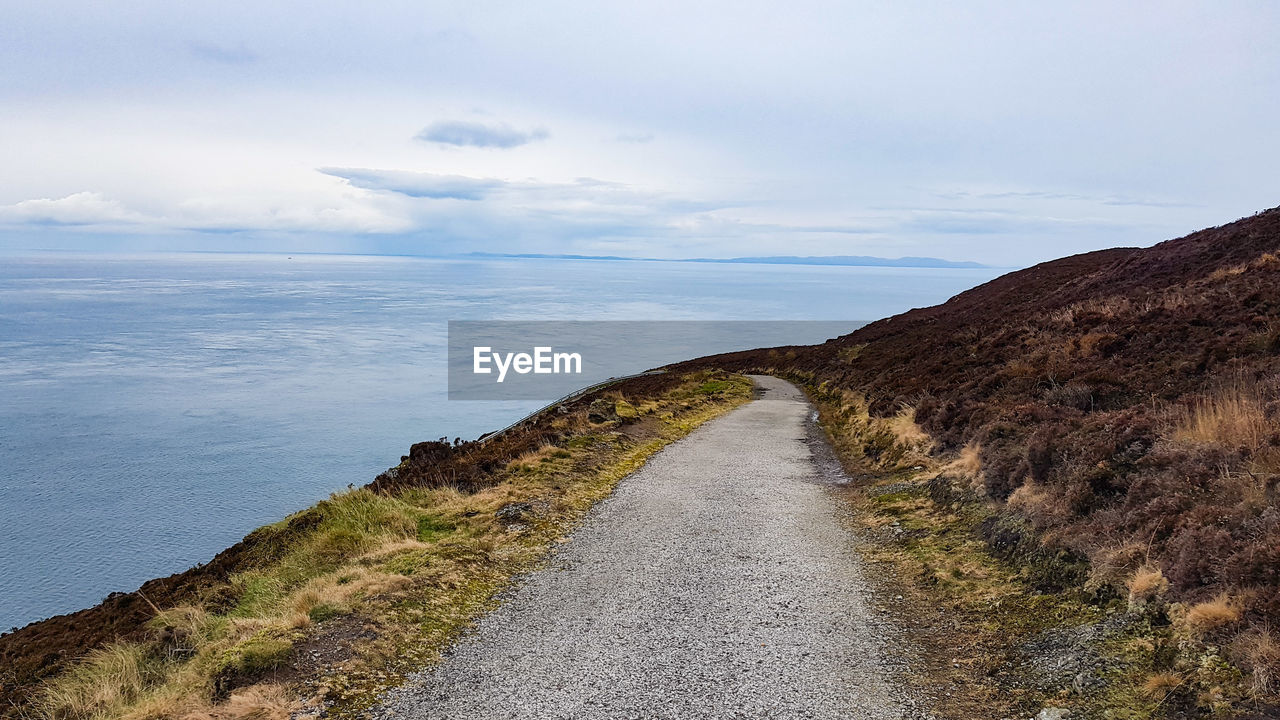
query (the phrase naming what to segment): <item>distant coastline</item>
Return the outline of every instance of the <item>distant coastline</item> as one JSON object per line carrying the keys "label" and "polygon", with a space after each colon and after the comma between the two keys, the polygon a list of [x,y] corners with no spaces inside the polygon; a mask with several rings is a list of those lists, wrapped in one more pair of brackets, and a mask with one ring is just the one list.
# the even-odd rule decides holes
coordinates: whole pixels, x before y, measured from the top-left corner
{"label": "distant coastline", "polygon": [[915,257],[885,258],[870,256],[758,256],[727,258],[664,258],[599,255],[523,253],[506,253],[472,252],[453,257],[471,258],[551,259],[705,263],[735,264],[817,265],[832,266],[950,268],[986,268],[993,267],[970,261],[953,261],[928,257]]}
{"label": "distant coastline", "polygon": [[532,253],[503,253],[476,251],[467,253],[435,254],[384,252],[319,252],[315,251],[234,249],[224,250],[198,250],[182,249],[165,251],[145,250],[91,251],[55,248],[0,248],[0,257],[15,257],[48,255],[66,257],[94,257],[106,255],[122,257],[139,257],[171,255],[255,256],[310,257],[371,257],[467,260],[504,259],[532,259],[725,264],[747,264],[954,269],[1005,269],[1013,266],[983,264],[971,261],[954,261],[937,258],[908,256],[896,258],[886,258],[870,256],[754,256],[728,258],[672,258],[574,254]]}

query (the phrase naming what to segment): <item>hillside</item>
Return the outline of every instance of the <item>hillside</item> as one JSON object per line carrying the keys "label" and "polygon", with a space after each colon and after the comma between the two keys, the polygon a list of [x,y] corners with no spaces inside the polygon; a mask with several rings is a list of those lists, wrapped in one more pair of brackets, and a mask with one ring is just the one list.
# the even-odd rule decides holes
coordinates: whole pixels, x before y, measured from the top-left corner
{"label": "hillside", "polygon": [[[819,346],[761,350],[708,358],[689,364],[781,373],[805,381],[818,397],[838,391],[864,400],[869,423],[903,417],[925,433],[945,480],[1029,522],[1044,549],[1088,565],[1083,581],[1097,598],[1126,596],[1136,604],[1159,594],[1160,622],[1185,625],[1194,639],[1220,648],[1264,697],[1280,684],[1280,649],[1272,628],[1280,618],[1280,327],[1280,209],[1142,249],[1116,249],[1069,257],[1003,276],[938,305],[885,319]],[[886,443],[873,432],[857,439],[869,460],[883,459]]]}
{"label": "hillside", "polygon": [[[621,474],[694,425],[747,399],[746,389],[721,371],[772,373],[801,382],[818,403],[838,453],[874,490],[862,506],[916,546],[897,574],[905,593],[978,588],[983,594],[965,616],[963,598],[945,598],[956,633],[931,681],[959,688],[1000,676],[1033,655],[1014,651],[946,680],[962,656],[977,655],[987,637],[1033,639],[1043,631],[1123,616],[1131,654],[1108,678],[1123,672],[1140,710],[1114,717],[1274,716],[1280,679],[1280,473],[1280,208],[1143,249],[1117,249],[1072,256],[1002,276],[943,303],[879,321],[822,345],[764,349],[699,359],[580,398],[485,443],[421,443],[375,482],[257,531],[204,566],[109,597],[95,608],[37,623],[0,637],[0,717],[25,717],[38,702],[57,717],[99,717],[155,703],[224,702],[230,693],[277,676],[294,683],[334,672],[307,659],[336,643],[369,674],[342,687],[326,684],[329,701],[358,706],[371,691],[412,669],[394,638],[409,638],[436,653],[512,574],[525,569]],[[148,673],[131,692],[100,700],[101,677],[89,673],[122,657]],[[1012,699],[1006,684],[971,707],[1035,707],[1092,670]],[[1014,571],[958,554],[972,540]],[[53,677],[64,696],[52,705],[41,684]],[[1099,696],[1086,700],[1110,711],[1120,700]],[[508,528],[534,526],[537,543]],[[952,543],[924,546],[930,531]]]}

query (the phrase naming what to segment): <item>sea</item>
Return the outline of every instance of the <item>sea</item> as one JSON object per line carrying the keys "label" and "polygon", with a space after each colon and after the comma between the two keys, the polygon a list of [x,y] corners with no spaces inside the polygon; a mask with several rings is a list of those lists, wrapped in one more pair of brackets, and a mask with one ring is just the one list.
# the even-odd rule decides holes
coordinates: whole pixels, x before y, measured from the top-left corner
{"label": "sea", "polygon": [[445,380],[448,320],[731,320],[810,321],[814,343],[832,336],[826,328],[864,322],[939,302],[1001,274],[1004,270],[740,264],[515,258],[453,259],[372,256],[191,253],[95,255],[37,253],[0,255],[0,630],[93,605],[107,595],[204,562],[251,531],[349,486],[362,485],[399,460],[413,442],[444,437],[470,439],[505,425],[542,405],[536,400],[450,401]]}

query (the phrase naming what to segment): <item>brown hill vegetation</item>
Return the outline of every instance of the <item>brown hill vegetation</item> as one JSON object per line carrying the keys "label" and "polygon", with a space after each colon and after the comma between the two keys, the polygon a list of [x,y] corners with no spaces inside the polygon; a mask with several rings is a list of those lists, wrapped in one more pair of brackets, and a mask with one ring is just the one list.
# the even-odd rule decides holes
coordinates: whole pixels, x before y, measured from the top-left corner
{"label": "brown hill vegetation", "polygon": [[1089,585],[1099,593],[1147,593],[1154,586],[1191,609],[1186,626],[1226,646],[1262,689],[1276,690],[1280,656],[1271,628],[1280,620],[1280,232],[1279,208],[1144,249],[1115,249],[1069,257],[1003,276],[936,306],[885,319],[822,345],[752,351],[703,359],[690,364],[778,372],[864,397],[872,417],[898,417],[905,411],[933,438],[938,455],[976,457],[975,487],[988,499],[1028,519],[1045,547],[1089,562]]}

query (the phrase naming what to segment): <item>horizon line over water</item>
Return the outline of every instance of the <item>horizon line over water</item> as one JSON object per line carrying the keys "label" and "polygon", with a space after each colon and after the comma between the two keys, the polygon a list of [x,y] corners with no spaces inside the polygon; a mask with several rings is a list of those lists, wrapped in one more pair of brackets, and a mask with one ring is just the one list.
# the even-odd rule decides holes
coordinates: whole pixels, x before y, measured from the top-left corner
{"label": "horizon line over water", "polygon": [[443,436],[472,438],[505,425],[540,405],[534,401],[447,402],[446,321],[474,319],[709,320],[870,320],[939,301],[1003,273],[995,268],[974,269],[648,262],[594,260],[591,274],[574,269],[575,260],[430,258],[376,255],[260,253],[94,253],[47,251],[8,254],[0,270],[0,462],[0,629],[93,605],[111,591],[133,591],[143,580],[170,574],[207,560],[251,531],[351,485],[362,485],[399,460],[411,443]]}
{"label": "horizon line over water", "polygon": [[[766,265],[795,266],[943,269],[1017,270],[1026,267],[1015,265],[992,265],[970,261],[956,261],[939,258],[907,256],[896,258],[836,255],[820,256],[747,256],[721,258],[707,257],[671,258],[573,254],[475,252],[444,254],[372,253],[364,252],[318,251],[185,249],[167,250],[118,250],[98,251],[52,248],[30,249],[7,249],[0,247],[0,257],[36,257],[46,255],[61,257],[105,258],[156,258],[170,256],[193,256],[300,257],[383,258],[480,261],[499,260],[546,260],[600,262],[629,262]],[[904,262],[917,260],[930,261],[924,264],[912,264]]]}

